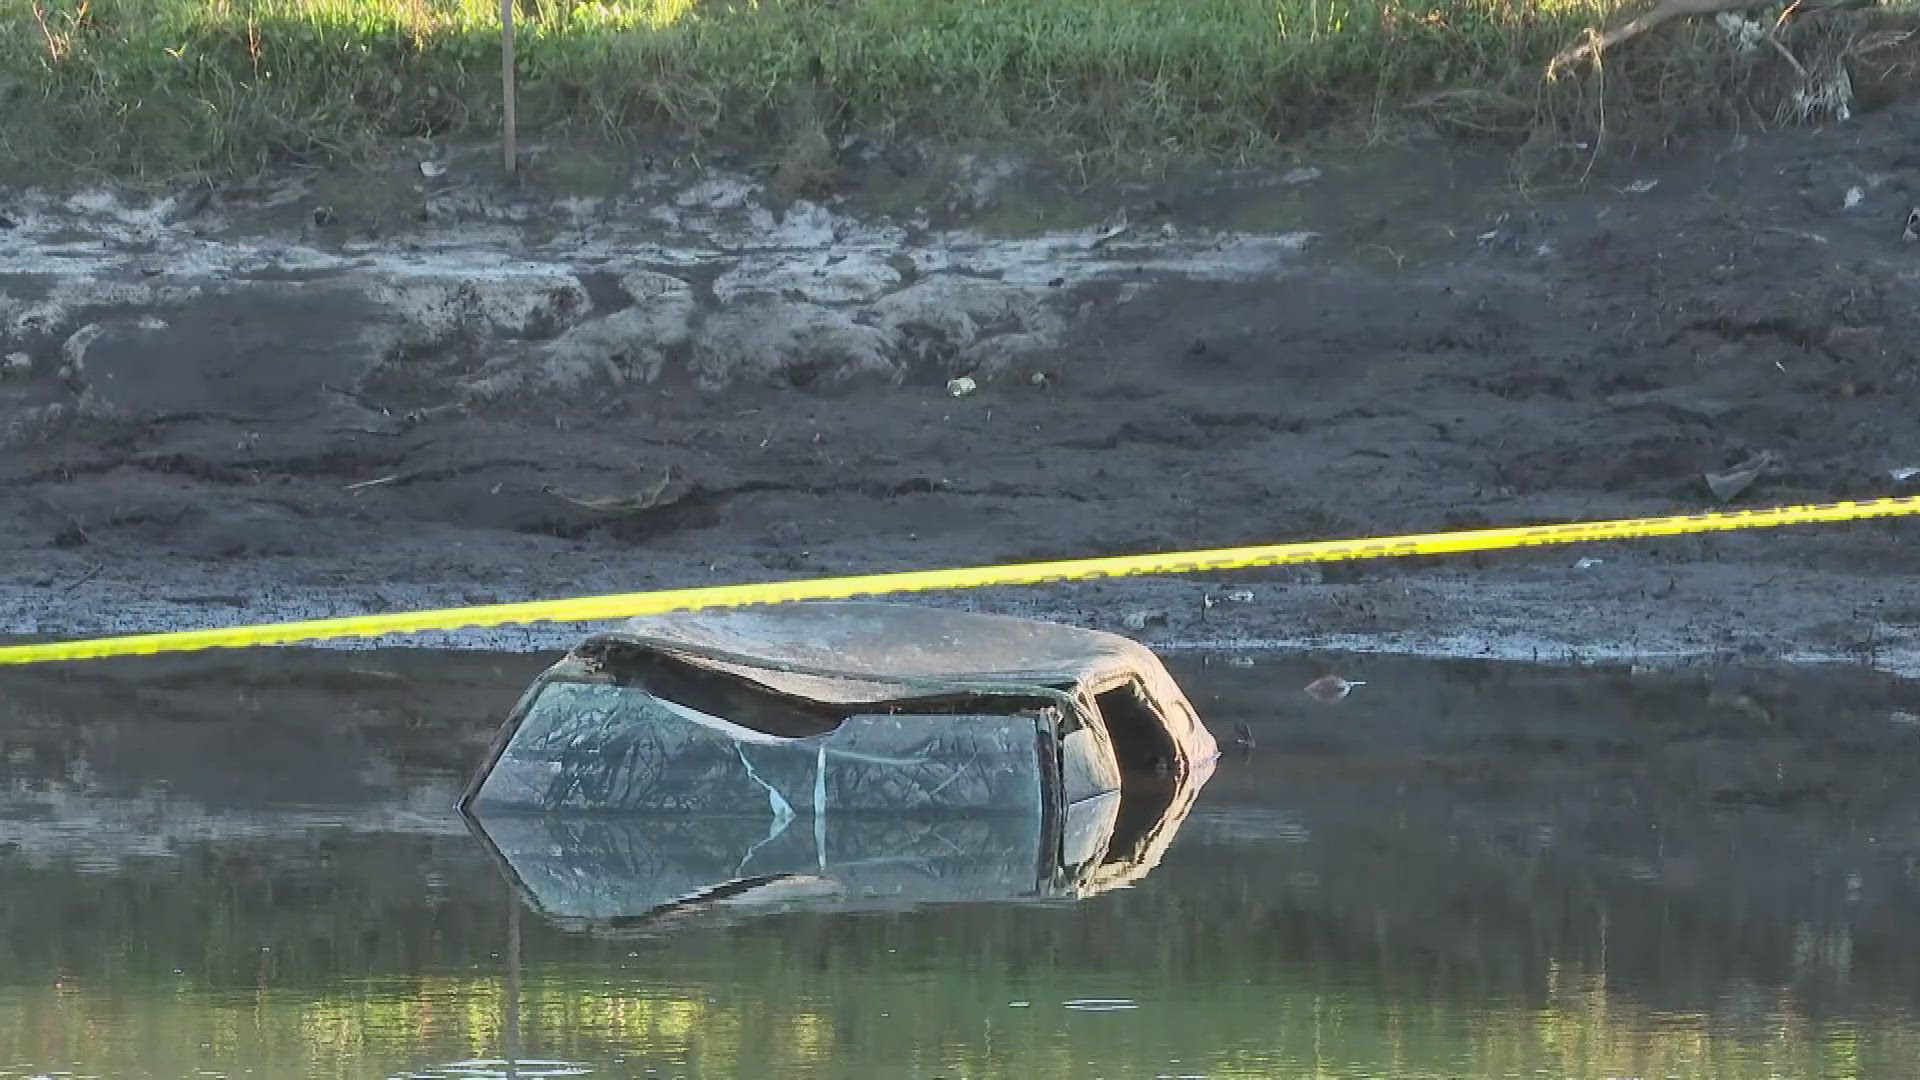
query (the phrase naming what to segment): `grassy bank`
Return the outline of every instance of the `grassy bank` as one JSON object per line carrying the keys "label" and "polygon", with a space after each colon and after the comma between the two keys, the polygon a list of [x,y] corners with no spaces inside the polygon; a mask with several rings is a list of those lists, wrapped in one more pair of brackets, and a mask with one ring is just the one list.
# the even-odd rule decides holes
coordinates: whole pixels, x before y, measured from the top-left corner
{"label": "grassy bank", "polygon": [[[525,129],[540,138],[563,131],[612,138],[667,133],[784,138],[867,127],[964,138],[1018,134],[1083,153],[1240,153],[1437,89],[1492,86],[1529,69],[1608,14],[1616,0],[517,0],[526,20],[519,58]],[[497,126],[500,107],[498,0],[20,0],[0,7],[0,149],[16,167],[150,174],[188,169],[243,170],[274,162],[347,160],[395,137],[485,135]]]}
{"label": "grassy bank", "polygon": [[[1510,88],[1536,75],[1546,58],[1591,26],[1613,20],[1617,0],[516,0],[526,17],[519,62],[524,130],[537,139],[568,133],[629,140],[663,134],[793,140],[863,128],[955,137],[1024,136],[1070,152],[1121,157],[1145,152],[1246,154],[1344,117],[1373,115],[1434,92]],[[0,8],[0,150],[15,168],[153,175],[188,170],[242,171],[273,163],[350,160],[398,137],[484,136],[496,129],[500,110],[498,0],[16,0]]]}

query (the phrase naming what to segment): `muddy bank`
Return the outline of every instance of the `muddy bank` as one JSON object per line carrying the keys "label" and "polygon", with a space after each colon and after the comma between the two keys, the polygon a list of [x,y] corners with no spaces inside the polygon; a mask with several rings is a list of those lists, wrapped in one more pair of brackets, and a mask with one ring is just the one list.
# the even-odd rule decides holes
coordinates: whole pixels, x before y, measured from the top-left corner
{"label": "muddy bank", "polygon": [[[649,173],[599,192],[493,183],[476,153],[378,175],[289,177],[219,191],[12,193],[0,237],[0,544],[0,633],[67,635],[775,578],[1692,510],[1717,505],[1701,475],[1769,451],[1779,463],[1732,503],[1758,506],[1902,492],[1891,470],[1920,464],[1913,246],[1902,237],[1920,182],[1910,148],[1920,113],[1902,106],[1821,131],[1727,140],[1596,174],[1581,191],[1518,191],[1498,158],[1444,143],[1304,160],[1296,166],[1090,190],[1028,163],[974,160],[930,178],[875,169],[834,201],[776,201],[746,175]],[[1517,655],[1726,655],[1845,658],[1916,667],[1915,527],[1897,522],[1546,551],[928,598],[1123,629],[1161,645],[1287,643]],[[553,645],[573,629],[462,635],[456,644]]]}

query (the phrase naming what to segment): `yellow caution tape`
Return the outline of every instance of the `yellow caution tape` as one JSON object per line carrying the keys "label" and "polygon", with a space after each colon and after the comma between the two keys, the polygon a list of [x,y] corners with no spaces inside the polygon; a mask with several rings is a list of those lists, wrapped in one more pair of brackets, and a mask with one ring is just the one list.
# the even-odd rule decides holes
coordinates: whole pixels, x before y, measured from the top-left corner
{"label": "yellow caution tape", "polygon": [[1294,564],[1412,556],[1432,556],[1608,540],[1655,537],[1920,514],[1920,496],[1714,513],[1485,529],[1337,541],[1302,542],[1155,554],[1087,558],[982,567],[928,570],[766,583],[727,585],[115,637],[0,647],[0,665],[283,644],[306,641],[545,622],[590,622],[695,610],[1129,576],[1206,572]]}

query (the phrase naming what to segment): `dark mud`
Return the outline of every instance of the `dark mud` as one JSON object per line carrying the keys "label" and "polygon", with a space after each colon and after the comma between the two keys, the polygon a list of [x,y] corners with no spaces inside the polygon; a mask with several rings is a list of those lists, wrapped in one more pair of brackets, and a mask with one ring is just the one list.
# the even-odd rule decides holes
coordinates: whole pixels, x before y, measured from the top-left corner
{"label": "dark mud", "polygon": [[[391,345],[372,362],[344,361],[345,336],[387,318],[283,259],[241,292],[63,309],[59,326],[14,324],[9,343],[31,365],[0,386],[0,545],[0,633],[60,635],[781,578],[1717,508],[1702,476],[1767,451],[1780,462],[1731,504],[1757,506],[1902,493],[1891,469],[1920,465],[1920,286],[1904,224],[1920,197],[1919,110],[1903,105],[1823,130],[1715,139],[1662,160],[1607,165],[1578,190],[1515,190],[1497,156],[1444,144],[1327,158],[1304,167],[1062,194],[1056,179],[1016,171],[990,199],[940,203],[902,233],[911,251],[954,250],[1012,222],[1042,237],[997,284],[1031,279],[1004,327],[972,308],[964,335],[863,307],[831,325],[797,309],[818,296],[730,287],[721,267],[676,266],[653,302],[576,261],[579,295],[480,344]],[[1120,628],[1159,644],[1291,642],[1507,655],[1839,657],[1905,669],[1920,663],[1914,524],[1887,522],[1498,554],[929,598]],[[308,243],[353,260],[338,197],[306,191],[278,201],[237,191],[209,244]],[[614,315],[693,311],[687,333],[622,326],[646,348],[560,376],[558,346]],[[1314,236],[1298,257],[1177,263],[1163,238],[1217,235]],[[1045,281],[1048,229],[1120,220],[1130,229],[1100,249],[1104,270]],[[403,254],[463,228],[456,215],[362,242]],[[885,187],[872,178],[833,209],[842,221],[875,220]],[[510,256],[547,225],[482,221]],[[112,316],[77,365],[60,359],[102,310]],[[510,646],[563,642],[572,631],[461,639]],[[48,279],[20,273],[3,286],[25,308]],[[173,312],[166,334],[148,341],[133,314]],[[972,372],[980,389],[954,398],[946,380]],[[389,196],[445,207],[398,180]],[[156,266],[154,279],[202,281],[187,270]],[[546,367],[502,368],[503,348]],[[854,242],[835,224],[820,251]],[[772,346],[745,331],[779,325]]]}

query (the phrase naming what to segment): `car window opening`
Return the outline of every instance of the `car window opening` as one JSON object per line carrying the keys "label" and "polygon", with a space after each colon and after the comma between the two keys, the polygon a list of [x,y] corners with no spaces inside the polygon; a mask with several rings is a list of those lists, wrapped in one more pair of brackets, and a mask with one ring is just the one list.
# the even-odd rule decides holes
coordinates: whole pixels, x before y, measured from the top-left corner
{"label": "car window opening", "polygon": [[1104,863],[1129,860],[1170,805],[1177,788],[1178,751],[1160,713],[1155,711],[1138,682],[1132,680],[1096,696],[1096,705],[1104,721],[1121,773],[1121,805]]}
{"label": "car window opening", "polygon": [[590,657],[596,671],[611,675],[620,685],[637,685],[655,696],[762,733],[785,738],[802,738],[825,734],[838,728],[852,710],[824,705],[780,693],[747,679],[710,669],[671,656],[640,649],[609,647]]}
{"label": "car window opening", "polygon": [[657,697],[762,733],[784,738],[802,738],[832,733],[850,716],[907,713],[922,715],[1007,715],[1052,707],[1054,701],[1029,695],[963,692],[852,704],[828,704],[781,692],[744,676],[709,668],[685,658],[608,641],[595,648],[578,650],[594,672],[611,676],[620,685],[638,687]]}

